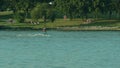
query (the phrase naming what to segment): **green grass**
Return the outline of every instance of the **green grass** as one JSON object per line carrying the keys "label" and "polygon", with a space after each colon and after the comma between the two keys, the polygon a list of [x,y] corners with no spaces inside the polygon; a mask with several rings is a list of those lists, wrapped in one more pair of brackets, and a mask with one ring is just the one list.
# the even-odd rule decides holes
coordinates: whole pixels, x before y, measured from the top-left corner
{"label": "green grass", "polygon": [[[68,20],[60,19],[56,19],[56,21],[54,23],[50,22],[45,23],[47,24],[43,23],[42,22],[40,19],[41,23],[37,25],[28,23],[12,23],[12,24],[7,22],[8,19],[13,17],[11,16],[13,15],[12,12],[5,11],[7,12],[0,12],[0,26],[2,26],[14,28],[27,28],[38,29],[46,27],[46,28],[50,28],[65,27],[74,27],[89,26],[95,26],[110,27],[117,27],[115,26],[120,27],[120,20],[109,20],[99,19],[91,23],[87,24],[83,24],[83,21],[80,19],[76,19],[70,20],[66,19]],[[32,19],[27,19],[28,21]]]}
{"label": "green grass", "polygon": [[80,26],[99,26],[108,27],[112,27],[119,26],[120,28],[120,20],[98,20],[92,23],[87,24],[83,24]]}
{"label": "green grass", "polygon": [[5,12],[0,12],[0,22],[3,22],[7,20],[8,19],[13,17],[13,13],[10,11],[3,11]]}
{"label": "green grass", "polygon": [[77,21],[73,21],[67,20],[57,19],[56,21],[52,23],[53,22],[47,22],[46,24],[44,23],[37,24],[23,23],[13,23],[13,24],[6,22],[0,22],[0,26],[4,26],[15,27],[27,27],[40,28],[46,27],[49,28],[53,28],[62,27],[73,26],[77,26],[81,24],[83,22],[81,20]]}

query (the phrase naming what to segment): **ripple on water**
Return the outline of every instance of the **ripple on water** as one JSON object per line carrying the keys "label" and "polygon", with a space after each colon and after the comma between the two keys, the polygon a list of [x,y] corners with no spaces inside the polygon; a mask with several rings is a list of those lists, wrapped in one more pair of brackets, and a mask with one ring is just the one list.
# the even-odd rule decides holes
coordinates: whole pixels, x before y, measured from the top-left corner
{"label": "ripple on water", "polygon": [[79,31],[74,32],[52,31],[48,31],[47,34],[37,31],[1,31],[0,36],[0,68],[120,68],[120,45],[120,32],[112,31],[105,31],[107,32],[101,31]]}

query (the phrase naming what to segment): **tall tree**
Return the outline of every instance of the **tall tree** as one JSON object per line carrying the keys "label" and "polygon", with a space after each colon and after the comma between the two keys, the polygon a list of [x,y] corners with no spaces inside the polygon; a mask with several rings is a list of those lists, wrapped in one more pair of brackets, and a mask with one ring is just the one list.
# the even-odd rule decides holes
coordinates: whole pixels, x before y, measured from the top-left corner
{"label": "tall tree", "polygon": [[75,15],[76,15],[77,8],[77,4],[76,6],[77,1],[80,1],[78,0],[55,0],[56,6],[56,7],[66,15],[69,15],[71,20],[74,16]]}

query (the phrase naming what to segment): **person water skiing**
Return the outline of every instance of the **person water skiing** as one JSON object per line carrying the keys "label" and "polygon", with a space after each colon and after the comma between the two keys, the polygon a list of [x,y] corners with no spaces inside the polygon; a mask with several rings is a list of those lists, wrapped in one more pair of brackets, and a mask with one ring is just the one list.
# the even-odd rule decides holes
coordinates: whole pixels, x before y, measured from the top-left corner
{"label": "person water skiing", "polygon": [[46,32],[46,28],[42,28],[44,29],[41,31]]}
{"label": "person water skiing", "polygon": [[44,33],[45,36],[47,33],[46,28],[42,28],[44,29],[42,30]]}

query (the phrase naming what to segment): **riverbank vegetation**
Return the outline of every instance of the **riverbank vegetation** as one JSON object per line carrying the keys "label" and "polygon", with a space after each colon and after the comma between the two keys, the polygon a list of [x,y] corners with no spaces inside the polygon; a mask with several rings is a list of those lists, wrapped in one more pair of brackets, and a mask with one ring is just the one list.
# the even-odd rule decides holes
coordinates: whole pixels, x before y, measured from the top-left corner
{"label": "riverbank vegetation", "polygon": [[108,30],[111,28],[120,29],[120,0],[40,0],[42,1],[36,0],[0,0],[0,28],[2,29],[7,28],[11,28],[16,29],[14,28],[33,29],[41,29],[45,27],[46,28],[55,28],[68,27],[76,27],[77,29],[81,29],[83,27],[89,28],[93,28],[94,26],[94,29],[107,28]]}

